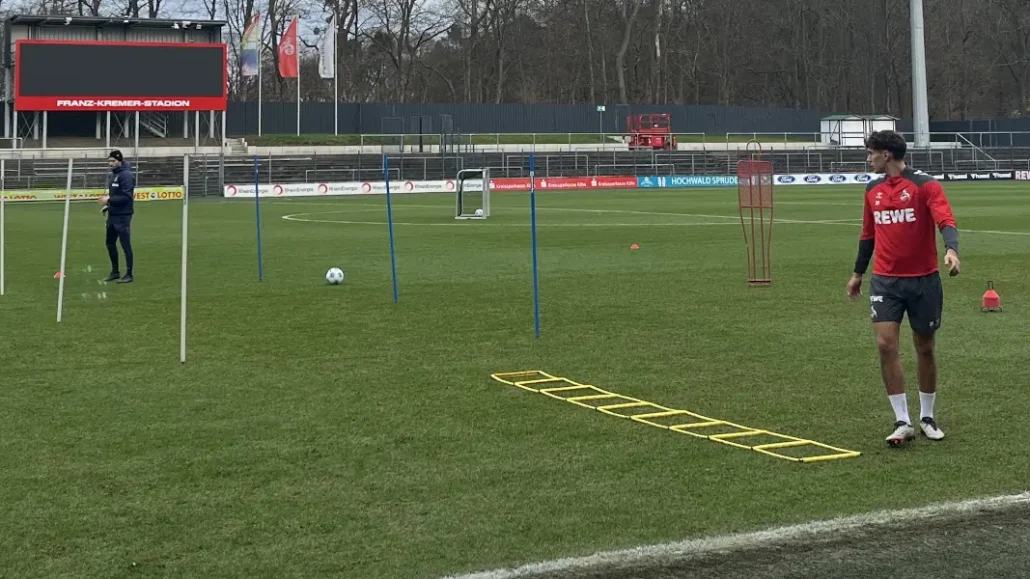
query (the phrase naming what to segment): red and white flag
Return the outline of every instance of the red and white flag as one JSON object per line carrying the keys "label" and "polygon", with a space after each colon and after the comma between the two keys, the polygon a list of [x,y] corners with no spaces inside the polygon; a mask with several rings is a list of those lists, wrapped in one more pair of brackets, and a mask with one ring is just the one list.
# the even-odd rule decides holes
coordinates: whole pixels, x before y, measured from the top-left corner
{"label": "red and white flag", "polygon": [[299,74],[299,63],[298,34],[297,30],[299,18],[295,18],[289,25],[282,37],[279,46],[279,72],[281,77],[286,78],[296,78]]}

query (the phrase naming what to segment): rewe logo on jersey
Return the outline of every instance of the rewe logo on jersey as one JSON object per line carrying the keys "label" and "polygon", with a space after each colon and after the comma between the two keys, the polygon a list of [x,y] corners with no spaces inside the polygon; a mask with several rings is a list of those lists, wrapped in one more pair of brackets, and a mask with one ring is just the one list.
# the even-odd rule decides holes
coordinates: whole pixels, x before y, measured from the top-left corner
{"label": "rewe logo on jersey", "polygon": [[883,210],[873,211],[874,221],[877,224],[885,225],[903,223],[914,223],[916,220],[915,213],[913,208],[904,208],[906,209]]}

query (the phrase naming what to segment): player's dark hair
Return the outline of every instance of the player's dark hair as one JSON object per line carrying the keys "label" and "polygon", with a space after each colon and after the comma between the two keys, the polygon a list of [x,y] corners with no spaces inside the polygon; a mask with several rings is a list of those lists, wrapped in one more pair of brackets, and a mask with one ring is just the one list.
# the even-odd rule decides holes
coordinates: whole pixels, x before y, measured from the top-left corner
{"label": "player's dark hair", "polygon": [[895,131],[891,130],[882,130],[871,133],[865,140],[865,144],[866,148],[874,151],[889,151],[895,160],[904,160],[907,150],[907,145],[904,137]]}

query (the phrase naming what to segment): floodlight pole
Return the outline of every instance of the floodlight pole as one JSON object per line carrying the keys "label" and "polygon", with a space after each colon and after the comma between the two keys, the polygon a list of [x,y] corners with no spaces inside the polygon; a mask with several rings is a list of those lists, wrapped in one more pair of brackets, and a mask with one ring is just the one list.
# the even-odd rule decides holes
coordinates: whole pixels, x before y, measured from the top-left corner
{"label": "floodlight pole", "polygon": [[930,145],[928,118],[928,99],[924,37],[923,0],[910,0],[913,83],[913,95],[914,143],[916,148],[926,148]]}

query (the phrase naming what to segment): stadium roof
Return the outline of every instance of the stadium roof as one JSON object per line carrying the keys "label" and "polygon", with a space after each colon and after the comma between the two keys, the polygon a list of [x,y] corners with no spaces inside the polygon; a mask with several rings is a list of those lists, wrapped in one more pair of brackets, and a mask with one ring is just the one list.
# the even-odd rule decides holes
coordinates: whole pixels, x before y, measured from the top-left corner
{"label": "stadium roof", "polygon": [[86,17],[58,15],[13,15],[6,19],[7,23],[13,25],[54,25],[73,25],[83,27],[108,27],[175,28],[188,26],[195,29],[224,28],[228,23],[224,21],[210,20],[176,19],[126,18]]}
{"label": "stadium roof", "polygon": [[862,115],[854,114],[833,114],[822,118],[821,120],[901,120],[898,118],[890,115],[880,114],[866,114]]}

